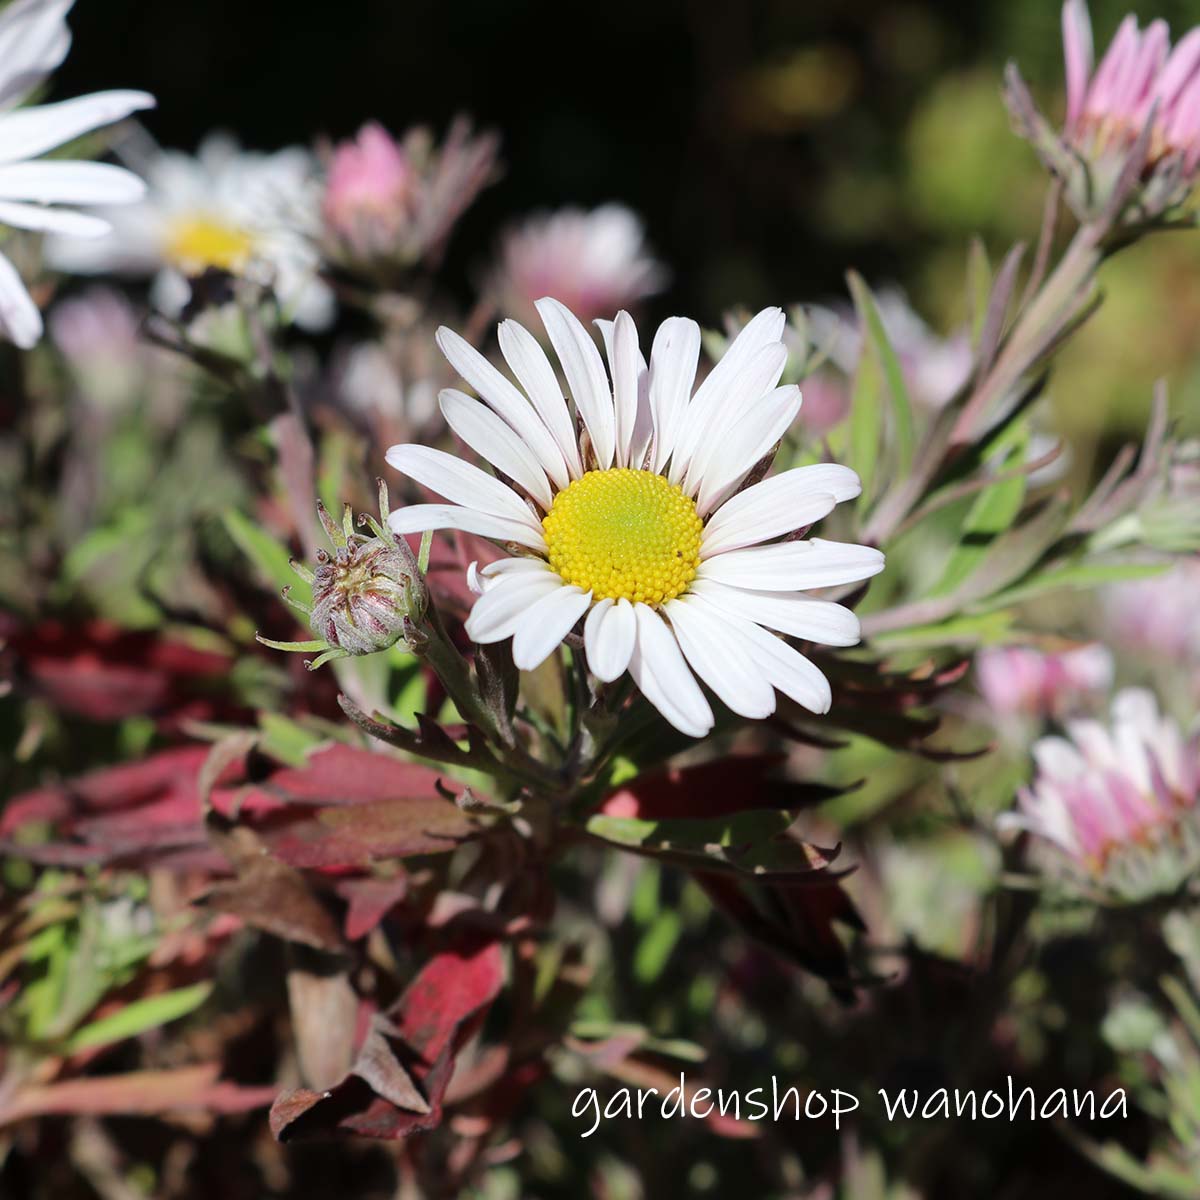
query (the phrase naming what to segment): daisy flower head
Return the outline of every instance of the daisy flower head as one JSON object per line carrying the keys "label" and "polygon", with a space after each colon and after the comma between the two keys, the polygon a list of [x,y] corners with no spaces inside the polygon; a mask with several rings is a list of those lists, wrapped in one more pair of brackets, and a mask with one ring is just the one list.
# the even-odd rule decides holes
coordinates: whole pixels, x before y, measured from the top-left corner
{"label": "daisy flower head", "polygon": [[754,720],[774,712],[777,689],[813,712],[827,712],[832,697],[827,679],[784,636],[837,647],[859,642],[859,622],[849,608],[805,594],[805,590],[858,582],[881,571],[884,556],[873,548],[821,540],[786,540],[861,491],[856,473],[835,463],[805,466],[760,478],[802,403],[797,386],[777,386],[787,360],[781,309],[765,309],[748,324],[697,387],[701,334],[694,320],[672,317],[658,327],[646,365],[633,320],[625,311],[601,325],[608,366],[586,328],[560,301],[545,297],[535,305],[566,382],[567,400],[551,361],[533,334],[511,319],[499,325],[499,345],[512,380],[449,328],[439,329],[437,343],[479,399],[449,388],[438,397],[448,426],[496,470],[495,476],[452,455],[421,445],[394,445],[387,454],[389,464],[447,501],[401,508],[389,517],[397,535],[453,528],[499,542],[510,555],[469,573],[477,598],[465,625],[469,637],[484,645],[511,638],[514,663],[525,671],[538,667],[579,624],[590,670],[601,682],[613,682],[627,670],[645,697],[681,732],[700,738],[715,724],[701,681],[733,712]]}
{"label": "daisy flower head", "polygon": [[619,204],[605,204],[589,212],[574,207],[532,216],[505,233],[490,284],[491,297],[504,315],[529,323],[537,320],[536,301],[545,295],[557,296],[581,321],[587,322],[633,306],[667,286],[667,272],[647,248],[643,223],[633,211]]}
{"label": "daisy flower head", "polygon": [[248,278],[274,290],[287,319],[308,330],[327,328],[333,317],[333,295],[319,275],[320,259],[315,240],[319,225],[320,198],[314,161],[307,151],[296,146],[268,154],[246,151],[226,135],[214,134],[206,138],[194,156],[171,150],[158,151],[144,166],[148,191],[142,203],[105,214],[113,227],[110,236],[84,246],[57,241],[48,249],[53,262],[61,268],[82,273],[112,273],[153,278],[153,298],[160,310],[178,316],[191,295],[189,280],[213,269]]}
{"label": "daisy flower head", "polygon": [[[0,226],[60,235],[68,239],[95,239],[109,232],[109,224],[101,217],[57,206],[128,205],[140,199],[145,187],[135,174],[112,165],[62,160],[42,161],[40,156],[81,136],[154,105],[154,99],[145,92],[124,90],[103,92],[61,102],[24,108],[18,107],[65,59],[71,40],[65,20],[74,0],[17,0],[0,11]],[[11,262],[0,254],[0,334],[25,350],[39,341],[44,326],[38,309]]]}

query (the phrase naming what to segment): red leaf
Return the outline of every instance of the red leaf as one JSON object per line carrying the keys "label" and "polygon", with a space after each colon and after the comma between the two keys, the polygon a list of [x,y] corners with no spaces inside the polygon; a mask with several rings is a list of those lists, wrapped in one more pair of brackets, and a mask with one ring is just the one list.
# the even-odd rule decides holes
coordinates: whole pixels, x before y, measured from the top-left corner
{"label": "red leaf", "polygon": [[[431,958],[384,1018],[375,1021],[354,1068],[342,1081],[323,1094],[304,1089],[281,1095],[271,1109],[271,1129],[280,1141],[334,1131],[391,1140],[436,1127],[442,1120],[442,1104],[458,1052],[474,1034],[504,982],[503,956],[498,942],[475,934],[459,936],[457,945]],[[404,1108],[380,1094],[379,1087],[395,1099],[412,1096],[411,1107]]]}
{"label": "red leaf", "polygon": [[188,707],[190,717],[212,717],[219,711],[212,698],[227,684],[232,660],[227,656],[148,632],[126,631],[106,621],[95,620],[82,623],[44,622],[13,634],[8,639],[25,685],[64,712],[98,721],[115,721],[133,715],[156,714]]}

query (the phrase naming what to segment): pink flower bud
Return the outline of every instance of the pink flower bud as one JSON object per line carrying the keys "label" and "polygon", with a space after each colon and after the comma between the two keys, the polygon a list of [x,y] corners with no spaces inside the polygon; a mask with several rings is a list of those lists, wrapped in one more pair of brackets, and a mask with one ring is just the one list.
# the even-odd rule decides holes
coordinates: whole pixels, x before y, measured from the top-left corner
{"label": "pink flower bud", "polygon": [[401,146],[378,123],[367,123],[354,139],[340,143],[335,149],[330,163],[323,204],[325,223],[334,234],[365,250],[377,245],[386,247],[394,239],[405,220],[413,186],[413,170]]}

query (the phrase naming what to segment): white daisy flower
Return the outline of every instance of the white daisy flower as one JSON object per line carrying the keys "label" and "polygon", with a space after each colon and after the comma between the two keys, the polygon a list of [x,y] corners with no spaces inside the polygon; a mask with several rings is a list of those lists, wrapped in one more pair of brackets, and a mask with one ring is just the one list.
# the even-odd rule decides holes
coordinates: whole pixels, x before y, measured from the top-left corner
{"label": "white daisy flower", "polygon": [[[155,104],[152,96],[140,91],[107,91],[62,102],[21,109],[16,107],[62,63],[70,47],[70,34],[64,20],[74,0],[18,0],[0,11],[0,225],[75,238],[96,238],[110,231],[106,220],[52,205],[127,205],[141,198],[145,189],[141,181],[129,171],[110,165],[75,161],[37,161],[39,156],[81,136]],[[42,316],[12,264],[0,254],[0,333],[25,350],[37,343],[43,331]]]}
{"label": "white daisy flower", "polygon": [[163,311],[176,316],[191,296],[187,280],[213,267],[250,278],[272,288],[289,318],[306,329],[324,329],[333,318],[333,295],[319,276],[320,258],[314,241],[320,220],[320,195],[314,159],[298,146],[269,154],[242,151],[231,138],[220,134],[207,137],[194,157],[177,151],[160,151],[144,167],[149,190],[142,204],[106,214],[113,227],[111,236],[85,246],[56,241],[47,252],[57,267],[78,272],[154,276],[153,299]]}
{"label": "white daisy flower", "polygon": [[883,569],[884,556],[874,548],[821,540],[780,540],[814,523],[861,490],[856,473],[834,463],[805,466],[744,486],[791,426],[802,403],[797,386],[777,387],[786,362],[783,311],[767,308],[753,319],[697,388],[700,328],[688,318],[670,318],[657,330],[647,367],[629,314],[601,323],[610,370],[583,324],[560,302],[544,297],[536,305],[575,404],[569,407],[549,359],[529,331],[510,319],[499,326],[499,345],[517,385],[452,330],[440,328],[437,343],[481,401],[449,388],[439,398],[450,429],[497,469],[499,478],[442,451],[419,445],[394,445],[386,455],[389,463],[449,502],[411,506],[391,513],[391,528],[399,534],[453,528],[503,543],[512,556],[470,571],[478,596],[465,627],[478,644],[513,639],[513,661],[528,671],[546,659],[581,620],[589,668],[606,683],[629,671],[642,693],[678,730],[698,738],[713,728],[714,716],[697,677],[736,714],[760,719],[774,712],[776,688],[815,713],[829,710],[830,684],[813,664],[778,635],[844,647],[859,642],[859,621],[849,609],[803,591],[864,580]]}

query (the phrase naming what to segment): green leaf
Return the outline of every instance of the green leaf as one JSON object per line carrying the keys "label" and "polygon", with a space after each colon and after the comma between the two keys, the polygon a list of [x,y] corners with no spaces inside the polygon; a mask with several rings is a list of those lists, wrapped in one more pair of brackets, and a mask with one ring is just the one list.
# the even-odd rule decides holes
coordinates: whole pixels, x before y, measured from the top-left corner
{"label": "green leaf", "polygon": [[992,289],[992,272],[986,249],[980,237],[973,237],[969,247],[966,276],[972,345],[977,346],[987,312]]}
{"label": "green leaf", "polygon": [[223,513],[223,522],[228,535],[258,569],[265,580],[279,588],[290,587],[292,598],[303,605],[311,605],[312,599],[311,586],[292,571],[290,551],[265,532],[244,514],[234,508]]}
{"label": "green leaf", "polygon": [[872,643],[893,650],[944,646],[957,644],[976,645],[991,645],[1006,642],[1014,626],[1014,614],[1009,609],[997,609],[985,613],[954,617],[944,621],[883,632],[872,637]]}
{"label": "green leaf", "polygon": [[74,1053],[84,1049],[127,1039],[180,1018],[195,1010],[207,999],[212,990],[212,983],[206,981],[200,983],[132,1002],[116,1012],[81,1028],[67,1042],[68,1052]]}
{"label": "green leaf", "polygon": [[[989,553],[996,538],[1010,528],[1020,513],[1027,489],[1027,476],[1017,475],[986,487],[977,495],[964,520],[959,544],[951,556],[940,580],[929,594],[942,595],[951,592],[970,576]],[[1002,473],[1024,462],[1028,450],[1029,434],[1027,422],[1014,427],[1003,458],[996,464],[997,472]]]}
{"label": "green leaf", "polygon": [[865,340],[881,370],[891,398],[892,410],[893,435],[896,452],[895,472],[897,477],[906,477],[910,470],[915,446],[915,438],[911,405],[899,359],[887,335],[876,301],[867,284],[857,272],[851,271],[847,277],[852,297],[865,334]]}
{"label": "green leaf", "polygon": [[989,598],[989,608],[1012,605],[1057,590],[1082,590],[1122,581],[1152,578],[1170,567],[1171,563],[1096,563],[1080,562],[1052,568]]}
{"label": "green leaf", "polygon": [[671,818],[658,821],[596,814],[586,822],[586,832],[608,843],[664,861],[672,861],[691,868],[740,871],[760,877],[807,875],[824,868],[828,862],[825,852],[786,835],[794,819],[789,812],[777,810],[751,810],[720,818],[696,820]]}
{"label": "green leaf", "polygon": [[632,964],[634,977],[644,985],[652,984],[662,975],[683,931],[683,923],[678,913],[671,909],[661,911],[644,934],[635,950]]}
{"label": "green leaf", "polygon": [[874,359],[864,355],[860,360],[856,375],[850,410],[848,463],[860,476],[862,491],[858,504],[861,510],[865,511],[873,492],[873,485],[878,458],[881,432],[880,383],[879,371]]}
{"label": "green leaf", "polygon": [[257,746],[272,758],[289,766],[302,767],[306,764],[308,754],[319,745],[328,740],[326,735],[318,733],[280,714],[265,711],[259,714],[258,723],[263,735]]}

